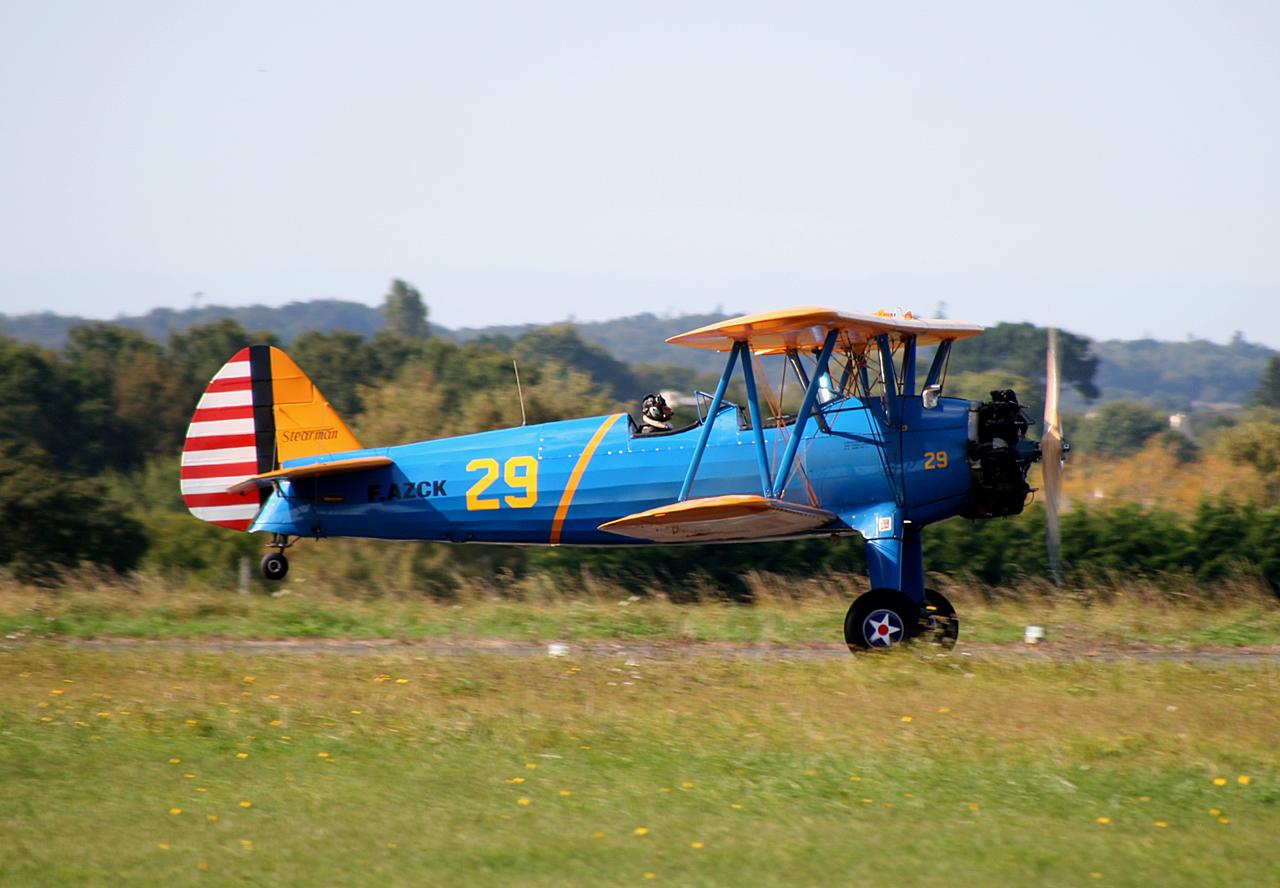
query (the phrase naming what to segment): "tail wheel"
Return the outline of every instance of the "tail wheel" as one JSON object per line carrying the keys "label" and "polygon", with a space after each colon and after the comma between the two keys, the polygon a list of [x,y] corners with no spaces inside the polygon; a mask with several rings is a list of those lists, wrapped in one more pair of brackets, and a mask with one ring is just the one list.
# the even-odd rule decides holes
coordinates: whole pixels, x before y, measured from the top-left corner
{"label": "tail wheel", "polygon": [[946,597],[936,590],[925,589],[925,606],[922,613],[920,627],[920,636],[930,643],[937,644],[947,650],[953,649],[958,639],[959,629],[959,621],[954,608]]}
{"label": "tail wheel", "polygon": [[874,589],[859,597],[850,608],[845,618],[845,640],[851,652],[858,652],[870,650],[887,650],[909,640],[918,632],[921,617],[919,608],[901,591],[890,589]]}
{"label": "tail wheel", "polygon": [[260,567],[264,577],[270,580],[281,580],[288,572],[288,561],[283,552],[270,552],[263,557]]}

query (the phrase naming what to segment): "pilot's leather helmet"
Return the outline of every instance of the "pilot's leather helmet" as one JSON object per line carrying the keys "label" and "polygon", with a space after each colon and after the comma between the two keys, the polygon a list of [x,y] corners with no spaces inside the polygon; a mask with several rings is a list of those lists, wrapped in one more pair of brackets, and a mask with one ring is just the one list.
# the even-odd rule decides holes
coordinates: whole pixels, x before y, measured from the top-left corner
{"label": "pilot's leather helmet", "polygon": [[642,403],[642,412],[646,417],[659,422],[667,422],[671,417],[673,412],[661,395],[650,393],[645,396]]}

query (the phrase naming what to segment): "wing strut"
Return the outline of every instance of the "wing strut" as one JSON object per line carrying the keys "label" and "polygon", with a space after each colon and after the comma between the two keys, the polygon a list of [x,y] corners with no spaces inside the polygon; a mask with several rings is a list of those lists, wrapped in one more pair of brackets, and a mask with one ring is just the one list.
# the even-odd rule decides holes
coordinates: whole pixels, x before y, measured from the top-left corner
{"label": "wing strut", "polygon": [[877,343],[879,348],[881,371],[881,378],[884,394],[884,406],[888,425],[895,429],[900,425],[897,396],[898,391],[891,341],[888,334],[883,334],[877,337]]}
{"label": "wing strut", "polygon": [[743,367],[749,411],[756,443],[756,448],[763,495],[766,498],[773,498],[773,490],[767,455],[764,442],[763,425],[759,409],[752,356],[744,347]]}
{"label": "wing strut", "polygon": [[915,394],[915,390],[917,370],[917,350],[915,337],[904,337],[903,342],[902,375],[902,395],[911,396]]}
{"label": "wing strut", "polygon": [[954,340],[944,339],[939,343],[932,363],[928,372],[925,385],[925,389],[940,383],[942,374],[949,358],[949,353]]}
{"label": "wing strut", "polygon": [[806,425],[815,403],[821,377],[827,372],[829,360],[840,333],[839,329],[831,329],[826,335],[811,382],[807,387],[785,452],[773,483],[773,490],[780,495],[785,489],[788,478],[792,469],[796,453]]}
{"label": "wing strut", "polygon": [[[700,434],[699,440],[676,502],[686,501],[721,405],[731,376],[740,353],[748,350],[748,343],[744,341],[736,341],[733,346],[727,363],[710,406]],[[751,360],[748,354],[747,361]]]}

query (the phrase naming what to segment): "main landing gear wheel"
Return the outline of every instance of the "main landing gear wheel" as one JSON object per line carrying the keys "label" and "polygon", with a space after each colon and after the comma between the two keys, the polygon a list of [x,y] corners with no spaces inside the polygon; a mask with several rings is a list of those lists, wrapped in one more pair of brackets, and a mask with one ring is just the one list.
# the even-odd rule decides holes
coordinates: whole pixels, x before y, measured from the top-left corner
{"label": "main landing gear wheel", "polygon": [[270,552],[263,557],[260,567],[264,577],[270,580],[282,580],[288,572],[288,561],[283,552]]}
{"label": "main landing gear wheel", "polygon": [[855,653],[870,650],[887,650],[910,639],[918,632],[921,617],[919,608],[901,591],[890,589],[874,589],[860,596],[850,607],[845,619],[845,638],[850,651]]}
{"label": "main landing gear wheel", "polygon": [[930,643],[937,644],[945,650],[952,650],[957,642],[959,631],[959,621],[954,608],[946,597],[936,590],[925,589],[925,606],[922,612],[920,634],[923,639]]}

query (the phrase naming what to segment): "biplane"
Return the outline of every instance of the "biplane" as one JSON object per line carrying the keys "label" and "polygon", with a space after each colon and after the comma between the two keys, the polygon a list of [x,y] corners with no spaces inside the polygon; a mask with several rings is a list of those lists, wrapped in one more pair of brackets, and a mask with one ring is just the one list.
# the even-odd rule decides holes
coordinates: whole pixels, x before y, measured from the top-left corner
{"label": "biplane", "polygon": [[[820,307],[799,307],[732,318],[673,337],[668,342],[723,353],[727,358],[716,392],[701,395],[697,421],[688,427],[655,431],[620,413],[378,448],[364,448],[300,368],[277,347],[249,346],[217,372],[199,403],[186,437],[180,478],[184,500],[195,517],[238,530],[272,534],[261,568],[268,579],[282,579],[289,567],[284,550],[297,538],[357,537],[390,540],[566,546],[647,546],[856,535],[865,539],[871,589],[851,603],[843,631],[851,650],[887,648],[917,637],[951,646],[958,635],[958,618],[944,595],[926,587],[921,548],[922,528],[956,516],[977,519],[1018,514],[1031,493],[1026,473],[1043,455],[1014,392],[996,390],[986,402],[941,396],[953,344],[983,332],[978,324],[883,313],[846,313]],[[789,377],[802,395],[793,413],[784,415],[781,391]],[[725,397],[736,371],[745,387],[745,405]],[[765,366],[783,374],[776,396]]]}

